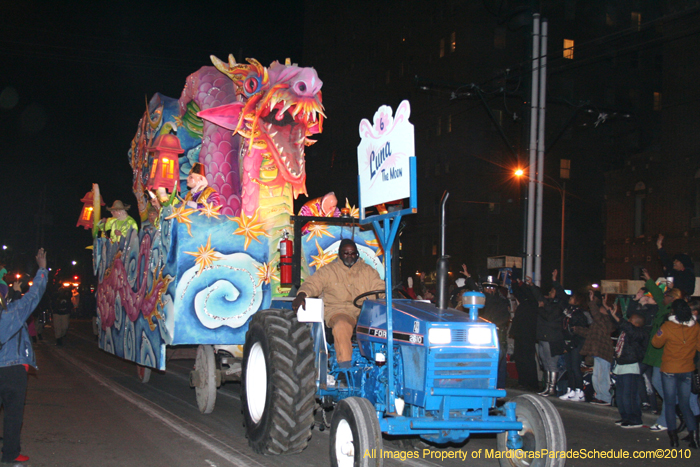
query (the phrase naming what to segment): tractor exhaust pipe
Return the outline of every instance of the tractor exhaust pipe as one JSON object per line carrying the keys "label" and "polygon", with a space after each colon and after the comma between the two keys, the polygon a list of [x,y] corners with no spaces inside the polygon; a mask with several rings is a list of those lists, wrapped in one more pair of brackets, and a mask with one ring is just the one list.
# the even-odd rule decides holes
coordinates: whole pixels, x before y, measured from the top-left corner
{"label": "tractor exhaust pipe", "polygon": [[445,229],[446,225],[445,212],[445,205],[450,194],[446,191],[443,194],[441,202],[441,230],[440,234],[441,240],[441,255],[437,262],[436,271],[436,291],[437,305],[439,309],[447,309],[449,304],[448,288],[449,264],[449,256],[445,255]]}

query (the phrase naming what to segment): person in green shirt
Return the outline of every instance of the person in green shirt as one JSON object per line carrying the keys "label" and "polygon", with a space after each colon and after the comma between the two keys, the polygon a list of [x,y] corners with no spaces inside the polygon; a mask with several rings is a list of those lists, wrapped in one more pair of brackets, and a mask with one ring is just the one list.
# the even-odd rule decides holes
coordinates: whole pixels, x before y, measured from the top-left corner
{"label": "person in green shirt", "polygon": [[113,215],[110,219],[100,221],[100,230],[106,231],[110,231],[110,240],[113,242],[118,242],[122,237],[128,234],[129,229],[135,229],[138,233],[138,226],[135,220],[125,212],[130,208],[130,205],[125,205],[119,200],[115,200],[112,206],[105,208]]}
{"label": "person in green shirt", "polygon": [[[650,276],[647,270],[643,268],[642,276],[646,281],[645,286],[650,293],[658,306],[658,310],[651,324],[651,328],[649,337],[649,341],[643,362],[648,365],[653,366],[652,385],[661,396],[663,392],[660,367],[662,362],[663,348],[656,348],[651,344],[651,340],[665,321],[671,309],[671,303],[676,299],[681,298],[681,291],[675,288],[668,290],[664,293],[661,289]],[[658,419],[649,429],[653,431],[663,431],[667,430],[667,425],[665,417],[665,404],[662,404],[662,409]]]}

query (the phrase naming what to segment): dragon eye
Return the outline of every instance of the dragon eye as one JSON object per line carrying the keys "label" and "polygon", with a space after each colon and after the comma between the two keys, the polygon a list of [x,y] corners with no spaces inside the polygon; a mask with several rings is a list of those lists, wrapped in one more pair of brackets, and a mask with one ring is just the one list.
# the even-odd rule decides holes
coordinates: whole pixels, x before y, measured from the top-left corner
{"label": "dragon eye", "polygon": [[257,79],[254,77],[250,77],[245,80],[244,85],[244,89],[246,93],[251,94],[256,92],[259,84]]}

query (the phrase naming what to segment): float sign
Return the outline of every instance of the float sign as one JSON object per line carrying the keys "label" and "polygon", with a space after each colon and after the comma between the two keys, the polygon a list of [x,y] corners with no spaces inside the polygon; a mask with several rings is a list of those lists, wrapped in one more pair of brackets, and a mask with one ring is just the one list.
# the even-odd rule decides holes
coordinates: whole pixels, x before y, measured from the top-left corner
{"label": "float sign", "polygon": [[394,117],[390,106],[381,106],[375,114],[372,125],[366,118],[362,120],[359,127],[361,142],[358,147],[358,158],[360,205],[361,218],[364,218],[365,208],[379,204],[402,199],[410,197],[410,159],[415,156],[414,139],[414,126],[409,122],[410,110],[410,103],[404,99],[399,106]]}

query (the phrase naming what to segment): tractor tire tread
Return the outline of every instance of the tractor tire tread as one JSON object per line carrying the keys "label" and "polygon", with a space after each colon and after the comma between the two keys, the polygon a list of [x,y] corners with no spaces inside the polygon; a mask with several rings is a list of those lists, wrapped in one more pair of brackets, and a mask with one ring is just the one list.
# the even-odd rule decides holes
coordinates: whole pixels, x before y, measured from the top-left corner
{"label": "tractor tire tread", "polygon": [[260,326],[267,337],[269,349],[268,364],[272,369],[270,376],[272,380],[272,408],[267,415],[271,418],[267,432],[259,440],[254,440],[249,436],[249,444],[255,452],[266,455],[292,454],[301,452],[306,448],[311,437],[311,431],[314,423],[313,414],[315,399],[314,357],[311,334],[307,326],[297,321],[295,313],[291,310],[270,309],[257,312],[252,318],[249,329],[255,326]]}

